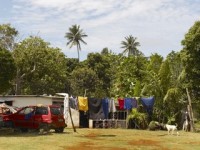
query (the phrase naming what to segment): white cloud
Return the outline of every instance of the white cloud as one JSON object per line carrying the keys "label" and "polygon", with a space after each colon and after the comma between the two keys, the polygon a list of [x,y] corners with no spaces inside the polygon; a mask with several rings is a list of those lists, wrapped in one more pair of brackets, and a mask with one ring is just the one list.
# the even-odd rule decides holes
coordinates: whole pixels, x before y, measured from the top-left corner
{"label": "white cloud", "polygon": [[199,13],[200,3],[196,0],[191,1],[183,0],[178,0],[174,1],[170,0],[128,0],[124,1],[118,0],[61,0],[13,0],[12,19],[13,23],[17,25],[22,33],[31,34],[36,34],[39,32],[40,36],[54,45],[58,44],[66,54],[72,51],[74,51],[75,58],[77,54],[75,50],[70,50],[66,46],[66,39],[64,39],[64,35],[72,24],[79,24],[88,36],[85,40],[88,44],[86,45],[82,45],[82,50],[81,52],[85,57],[88,52],[99,51],[106,47],[117,52],[123,51],[120,48],[120,44],[125,36],[132,35],[139,38],[137,39],[141,44],[140,50],[147,55],[149,55],[153,52],[157,52],[162,55],[166,56],[171,50],[179,50],[181,47],[180,43],[188,29],[192,26],[195,20],[199,19]]}

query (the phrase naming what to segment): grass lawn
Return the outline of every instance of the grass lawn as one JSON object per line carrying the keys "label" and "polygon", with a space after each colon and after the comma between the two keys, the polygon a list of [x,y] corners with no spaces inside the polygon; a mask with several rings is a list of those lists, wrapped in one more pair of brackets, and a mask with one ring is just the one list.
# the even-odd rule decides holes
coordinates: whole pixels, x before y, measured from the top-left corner
{"label": "grass lawn", "polygon": [[5,130],[0,129],[0,150],[99,150],[97,149],[104,150],[130,150],[134,149],[139,150],[185,150],[200,150],[200,133],[195,133],[179,131],[180,136],[172,135],[167,135],[167,131],[151,131],[145,130],[123,129],[92,129],[84,128],[80,129],[78,128],[75,134],[72,129],[66,128],[64,133],[55,133],[52,131],[46,135],[40,135],[36,132],[22,133],[15,133],[11,130]]}

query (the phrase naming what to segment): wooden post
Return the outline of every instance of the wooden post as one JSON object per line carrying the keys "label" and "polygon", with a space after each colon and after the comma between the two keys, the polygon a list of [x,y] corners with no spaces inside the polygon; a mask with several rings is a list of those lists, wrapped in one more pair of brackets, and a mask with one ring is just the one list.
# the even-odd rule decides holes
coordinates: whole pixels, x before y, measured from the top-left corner
{"label": "wooden post", "polygon": [[190,119],[190,128],[192,132],[195,132],[194,121],[193,110],[192,109],[191,98],[189,94],[188,88],[186,88],[187,95],[189,104],[188,107],[188,112]]}
{"label": "wooden post", "polygon": [[71,120],[72,126],[74,130],[75,133],[76,131],[76,129],[73,122],[71,110],[69,103],[69,95],[66,93],[57,93],[55,94],[64,96],[64,117],[67,121],[69,119],[66,119],[65,115],[67,114],[68,117],[68,112]]}
{"label": "wooden post", "polygon": [[126,113],[126,130],[128,127],[129,119],[128,121],[129,112],[127,108]]}
{"label": "wooden post", "polygon": [[72,117],[71,109],[69,105],[69,113],[72,125],[74,132],[76,132],[76,127],[75,129],[74,123]]}

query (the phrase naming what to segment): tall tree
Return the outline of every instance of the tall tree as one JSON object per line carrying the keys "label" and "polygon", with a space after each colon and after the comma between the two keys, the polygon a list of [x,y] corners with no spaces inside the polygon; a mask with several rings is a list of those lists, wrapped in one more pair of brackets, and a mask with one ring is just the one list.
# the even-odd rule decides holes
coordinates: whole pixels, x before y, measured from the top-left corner
{"label": "tall tree", "polygon": [[9,88],[13,87],[12,86],[11,82],[14,78],[16,72],[16,68],[14,62],[14,60],[12,56],[11,52],[9,52],[9,51],[5,49],[0,47],[0,93],[7,92]]}
{"label": "tall tree", "polygon": [[84,95],[84,94],[87,89],[87,96],[100,96],[96,94],[95,91],[98,87],[99,83],[99,80],[95,72],[91,69],[86,66],[87,67],[79,67],[73,70],[73,71],[71,75],[71,87],[73,92],[71,93],[74,95]]}
{"label": "tall tree", "polygon": [[17,66],[17,73],[16,82],[18,86],[17,94],[45,94],[43,93],[49,94],[53,94],[59,91],[63,91],[66,77],[66,61],[65,56],[61,51],[61,50],[57,48],[53,48],[49,46],[50,44],[46,42],[42,39],[39,37],[29,37],[21,42],[13,52],[14,59]]}
{"label": "tall tree", "polygon": [[124,49],[123,54],[128,53],[128,56],[132,55],[135,56],[139,54],[139,50],[136,48],[141,45],[140,44],[140,43],[136,41],[137,39],[138,38],[131,36],[133,35],[128,35],[130,36],[125,37],[125,41],[123,41],[121,42],[122,46],[123,47],[120,47]]}
{"label": "tall tree", "polygon": [[66,76],[67,76],[65,84],[65,92],[69,94],[70,95],[72,95],[73,91],[71,87],[73,86],[70,86],[74,84],[71,82],[72,77],[71,75],[73,70],[78,67],[81,63],[78,62],[78,59],[74,58],[66,58]]}
{"label": "tall tree", "polygon": [[192,99],[199,99],[200,97],[200,77],[200,63],[199,65],[200,59],[200,21],[198,21],[194,23],[194,24],[189,30],[187,34],[185,36],[184,40],[182,40],[183,49],[181,52],[181,57],[183,64],[185,74],[185,78],[184,82],[186,87],[191,91]]}
{"label": "tall tree", "polygon": [[90,53],[89,55],[88,53],[87,63],[89,68],[91,68],[97,75],[99,79],[101,84],[100,84],[98,88],[99,88],[99,91],[101,88],[101,95],[102,93],[101,97],[104,97],[109,96],[109,90],[111,86],[111,81],[112,75],[111,71],[110,67],[111,68],[110,64],[109,59],[104,53],[104,55],[97,53]]}
{"label": "tall tree", "polygon": [[[115,79],[112,90],[119,96],[125,97],[134,96],[136,96],[133,94],[137,93],[137,94],[141,92],[141,88],[143,87],[143,80],[145,79],[146,71],[146,67],[147,59],[143,56],[139,55],[138,57],[122,57],[120,63],[116,68],[116,70],[117,70]],[[141,83],[141,86],[139,86],[138,87],[139,83]],[[136,84],[137,86],[135,89]],[[138,96],[140,96],[139,94]]]}
{"label": "tall tree", "polygon": [[160,84],[159,83],[159,71],[163,61],[163,57],[156,53],[154,54],[153,54],[149,57],[147,65],[147,69],[145,77],[144,82],[143,81],[144,86],[142,90],[141,95],[146,96],[154,96],[154,97],[156,100],[154,105],[154,109],[153,118],[156,120],[161,121],[162,117],[163,105],[163,96]]}
{"label": "tall tree", "polygon": [[15,45],[15,40],[18,34],[18,31],[9,24],[4,24],[0,25],[0,47],[4,48],[8,50],[13,50],[13,49]]}
{"label": "tall tree", "polygon": [[159,69],[160,82],[160,86],[162,90],[163,100],[163,105],[166,107],[163,107],[164,113],[165,115],[163,116],[167,117],[168,121],[174,121],[178,119],[180,120],[177,122],[181,122],[181,117],[182,115],[180,110],[184,109],[183,108],[183,100],[185,96],[184,92],[183,92],[179,78],[182,71],[182,66],[180,56],[180,54],[173,51],[167,56],[167,57],[165,61],[163,63],[160,70]]}
{"label": "tall tree", "polygon": [[81,50],[81,44],[80,44],[81,42],[85,44],[87,44],[83,39],[84,37],[88,37],[87,36],[80,27],[79,25],[71,25],[73,26],[69,28],[69,33],[68,31],[65,35],[65,39],[66,37],[68,41],[67,44],[68,45],[69,45],[71,49],[72,46],[76,46],[77,47],[78,59],[80,61],[79,51]]}
{"label": "tall tree", "polygon": [[148,65],[147,68],[147,69],[153,73],[159,74],[158,73],[160,68],[163,61],[163,57],[156,53],[154,54],[153,54],[150,56],[150,60]]}

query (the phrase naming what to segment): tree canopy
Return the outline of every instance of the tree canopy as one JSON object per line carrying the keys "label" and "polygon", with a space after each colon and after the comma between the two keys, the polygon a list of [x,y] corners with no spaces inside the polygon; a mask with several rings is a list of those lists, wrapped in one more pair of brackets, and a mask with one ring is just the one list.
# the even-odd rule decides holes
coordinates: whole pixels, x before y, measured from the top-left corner
{"label": "tree canopy", "polygon": [[0,93],[2,93],[7,92],[10,88],[11,90],[13,86],[11,81],[13,80],[16,72],[16,69],[13,57],[12,56],[11,52],[5,49],[0,47]]}
{"label": "tree canopy", "polygon": [[7,50],[13,50],[16,43],[15,40],[18,34],[18,31],[9,24],[3,24],[1,25],[0,26],[0,47],[5,48]]}
{"label": "tree canopy", "polygon": [[183,63],[184,73],[185,73],[184,78],[185,76],[184,82],[186,87],[190,88],[192,90],[195,97],[193,98],[198,99],[196,98],[200,99],[200,78],[200,64],[199,66],[200,58],[200,21],[198,21],[194,23],[194,24],[185,35],[185,37],[182,41],[183,49],[181,52],[181,59]]}
{"label": "tree canopy", "polygon": [[58,91],[56,90],[62,91],[64,88],[64,84],[66,76],[66,64],[65,55],[57,48],[53,48],[49,46],[49,43],[45,42],[45,41],[38,37],[29,37],[21,42],[13,52],[13,55],[16,63],[17,69],[17,73],[16,82],[18,85],[18,89],[17,93],[32,94],[52,94],[56,92]]}
{"label": "tree canopy", "polygon": [[133,35],[128,35],[130,36],[125,37],[125,41],[123,41],[121,42],[122,46],[123,47],[120,47],[124,49],[123,54],[128,53],[128,56],[132,55],[135,56],[141,53],[140,52],[137,48],[137,47],[140,46],[140,43],[136,41],[137,39],[138,38],[131,36]]}

